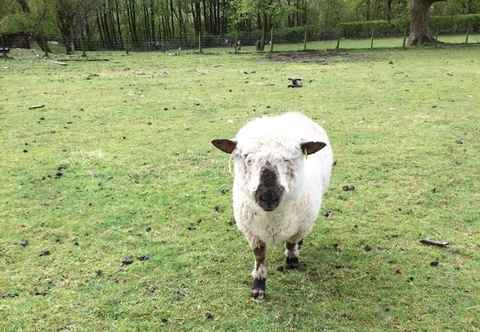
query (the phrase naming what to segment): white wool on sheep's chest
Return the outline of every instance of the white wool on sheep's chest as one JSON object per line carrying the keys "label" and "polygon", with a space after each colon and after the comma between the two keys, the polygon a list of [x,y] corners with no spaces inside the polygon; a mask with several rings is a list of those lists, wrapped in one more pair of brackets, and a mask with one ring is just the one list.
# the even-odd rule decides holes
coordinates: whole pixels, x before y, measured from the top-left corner
{"label": "white wool on sheep's chest", "polygon": [[[237,147],[234,155],[235,175],[233,194],[233,205],[235,219],[238,227],[252,243],[258,240],[268,243],[274,243],[280,241],[294,240],[298,241],[311,231],[320,209],[322,201],[322,196],[329,184],[333,162],[333,153],[326,131],[305,115],[298,113],[287,113],[279,116],[259,118],[248,123],[236,134]],[[279,172],[280,182],[285,189],[285,193],[279,206],[274,211],[266,212],[255,202],[253,193],[259,182],[260,167],[267,161],[276,166]],[[302,153],[300,145],[309,141],[323,142],[327,145],[319,151],[306,157]],[[250,155],[254,157],[249,161]]]}

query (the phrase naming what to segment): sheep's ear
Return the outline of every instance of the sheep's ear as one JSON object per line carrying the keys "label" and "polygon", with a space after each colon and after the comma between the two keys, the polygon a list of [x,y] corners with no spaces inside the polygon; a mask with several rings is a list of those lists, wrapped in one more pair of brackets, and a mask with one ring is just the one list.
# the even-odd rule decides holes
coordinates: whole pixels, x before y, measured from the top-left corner
{"label": "sheep's ear", "polygon": [[321,142],[312,141],[310,142],[306,142],[301,144],[301,148],[302,152],[306,155],[309,155],[317,152],[324,148],[326,145],[325,143]]}
{"label": "sheep's ear", "polygon": [[234,141],[226,139],[214,139],[216,140],[212,140],[211,142],[215,147],[224,152],[230,154],[233,152],[236,147],[237,143]]}

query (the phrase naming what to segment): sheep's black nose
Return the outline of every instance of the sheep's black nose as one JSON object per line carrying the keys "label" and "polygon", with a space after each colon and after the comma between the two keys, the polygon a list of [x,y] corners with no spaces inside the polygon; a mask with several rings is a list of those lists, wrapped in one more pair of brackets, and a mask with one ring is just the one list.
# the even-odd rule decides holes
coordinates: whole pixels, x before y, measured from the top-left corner
{"label": "sheep's black nose", "polygon": [[284,189],[278,182],[277,173],[272,169],[267,167],[262,170],[260,178],[260,183],[255,193],[255,199],[257,203],[263,210],[268,211],[272,211],[276,209],[279,205],[281,200]]}
{"label": "sheep's black nose", "polygon": [[273,211],[279,206],[281,198],[281,193],[279,190],[271,189],[273,190],[262,188],[264,189],[257,190],[256,193],[255,198],[257,203],[263,210],[268,211]]}

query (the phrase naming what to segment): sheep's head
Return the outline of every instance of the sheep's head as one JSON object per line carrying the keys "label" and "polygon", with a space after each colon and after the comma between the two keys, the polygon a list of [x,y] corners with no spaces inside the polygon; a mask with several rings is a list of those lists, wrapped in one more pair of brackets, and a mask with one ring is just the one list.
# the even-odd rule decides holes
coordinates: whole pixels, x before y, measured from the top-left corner
{"label": "sheep's head", "polygon": [[265,211],[269,212],[275,210],[280,204],[285,195],[295,195],[295,193],[303,184],[303,172],[305,156],[312,154],[322,149],[326,144],[322,142],[312,142],[312,141],[301,143],[292,147],[286,147],[280,144],[250,141],[246,142],[238,142],[226,139],[217,139],[212,141],[213,145],[220,150],[231,155],[235,166],[235,181],[241,181],[242,187],[246,194],[251,196],[260,207]]}

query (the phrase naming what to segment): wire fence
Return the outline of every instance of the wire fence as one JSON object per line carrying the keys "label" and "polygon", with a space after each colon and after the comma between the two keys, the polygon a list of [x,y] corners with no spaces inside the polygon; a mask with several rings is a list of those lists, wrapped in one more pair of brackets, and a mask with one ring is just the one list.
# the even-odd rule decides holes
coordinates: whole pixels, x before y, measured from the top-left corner
{"label": "wire fence", "polygon": [[[403,48],[407,46],[408,38],[408,34],[401,36],[393,36],[389,37],[377,36],[373,32],[369,38],[347,38],[340,34],[335,38],[322,38],[318,36],[309,36],[306,41],[302,38],[294,39],[277,39],[273,35],[273,41],[269,38],[265,38],[263,50],[259,47],[260,39],[254,36],[240,39],[235,39],[224,36],[202,36],[196,39],[190,38],[181,38],[153,41],[148,41],[133,43],[125,43],[113,45],[107,45],[101,41],[90,42],[85,49],[87,51],[104,51],[115,50],[143,52],[153,51],[166,52],[199,51],[207,52],[213,50],[236,53],[257,51],[261,50],[266,51],[294,51],[311,50],[334,49],[359,49],[382,48]],[[435,39],[442,43],[460,44],[467,45],[476,45],[480,43],[480,33],[452,34],[447,32],[435,31]],[[82,51],[81,43],[77,41],[74,44],[77,51]],[[441,46],[441,44],[435,45],[433,46]],[[61,45],[61,41],[57,44]]]}
{"label": "wire fence", "polygon": [[[78,52],[104,51],[145,52],[203,52],[218,51],[236,53],[258,51],[291,51],[337,49],[397,48],[406,47],[408,36],[408,31],[402,36],[377,36],[373,30],[368,38],[346,38],[343,33],[334,31],[321,33],[311,32],[306,34],[270,35],[263,39],[263,48],[261,47],[262,39],[258,34],[243,34],[239,37],[200,34],[193,34],[185,35],[180,38],[129,41],[119,40],[115,41],[76,39],[72,40],[70,44],[73,51]],[[475,45],[480,43],[480,33],[474,33],[452,34],[450,30],[442,31],[438,30],[433,34],[439,42],[469,45]],[[65,48],[64,40],[54,36],[47,38],[50,51],[54,53],[65,53]]]}

